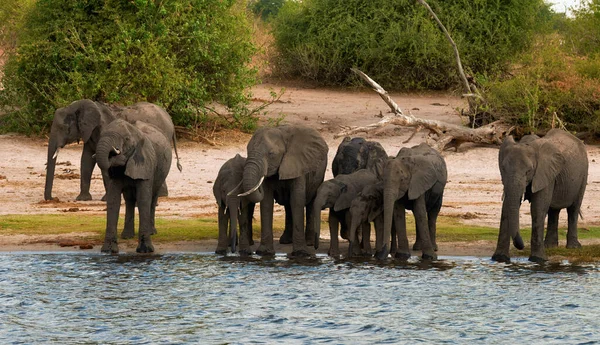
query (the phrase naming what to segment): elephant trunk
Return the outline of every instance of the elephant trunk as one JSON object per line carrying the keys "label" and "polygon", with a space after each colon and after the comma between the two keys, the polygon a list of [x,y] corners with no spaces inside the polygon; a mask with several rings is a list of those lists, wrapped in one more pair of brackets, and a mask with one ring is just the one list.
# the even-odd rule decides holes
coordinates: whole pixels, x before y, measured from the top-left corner
{"label": "elephant trunk", "polygon": [[522,247],[522,240],[519,233],[520,224],[519,219],[519,213],[521,201],[521,194],[512,194],[505,196],[502,208],[500,230],[501,234],[503,232],[507,235],[512,239],[514,244],[517,248],[521,249],[518,242],[520,241]]}
{"label": "elephant trunk", "polygon": [[238,216],[239,212],[240,202],[238,197],[229,197],[227,201],[227,206],[229,210],[230,222],[229,221],[230,227],[230,237],[231,253],[235,253],[237,249],[236,246],[237,246]]}
{"label": "elephant trunk", "polygon": [[263,180],[266,176],[266,162],[262,157],[259,159],[255,157],[248,157],[244,166],[242,185],[244,193],[242,193],[250,202],[257,203],[261,201],[264,196],[262,185]]}
{"label": "elephant trunk", "polygon": [[317,191],[317,195],[313,203],[313,212],[314,216],[313,219],[314,237],[315,241],[314,246],[317,250],[319,246],[320,235],[321,229],[321,212],[324,207],[325,203],[325,197]]}
{"label": "elephant trunk", "polygon": [[[360,219],[359,215],[353,212],[352,211],[352,207],[349,212],[350,212],[350,218],[351,218],[349,231],[348,234],[349,245],[348,246],[348,257],[351,257],[353,255],[353,251],[354,247],[357,244],[355,243],[356,237],[356,232],[358,228],[364,221],[363,219]],[[365,241],[364,237],[362,241]]]}
{"label": "elephant trunk", "polygon": [[47,167],[45,184],[44,197],[45,200],[52,200],[52,191],[58,150],[59,148],[58,141],[55,136],[51,136],[48,144],[47,161]]}
{"label": "elephant trunk", "polygon": [[101,170],[106,171],[111,167],[110,156],[122,153],[117,148],[116,140],[110,136],[103,136],[99,141],[96,148],[96,161],[98,166]]}
{"label": "elephant trunk", "polygon": [[381,247],[377,248],[376,255],[378,259],[384,259],[388,256],[391,237],[394,207],[396,200],[398,199],[396,191],[386,186],[384,189],[383,204],[384,223],[382,241],[380,244]]}

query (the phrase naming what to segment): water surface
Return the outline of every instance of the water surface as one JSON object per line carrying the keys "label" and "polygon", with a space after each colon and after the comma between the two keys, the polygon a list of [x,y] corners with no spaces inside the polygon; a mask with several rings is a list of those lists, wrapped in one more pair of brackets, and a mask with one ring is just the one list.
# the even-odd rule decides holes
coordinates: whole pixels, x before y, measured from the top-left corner
{"label": "water surface", "polygon": [[281,256],[266,260],[258,259],[223,258],[210,254],[128,255],[107,255],[80,253],[0,253],[0,344],[43,343],[78,344],[98,343],[173,344],[189,343],[208,344],[315,344],[413,344],[417,343],[452,344],[486,343],[491,344],[600,344],[600,268],[596,265],[572,265],[567,263],[540,265],[521,261],[511,264],[494,263],[486,258],[444,257],[434,263],[426,263],[416,259],[404,264],[381,264],[374,261],[337,261],[324,257],[306,261],[293,261]]}

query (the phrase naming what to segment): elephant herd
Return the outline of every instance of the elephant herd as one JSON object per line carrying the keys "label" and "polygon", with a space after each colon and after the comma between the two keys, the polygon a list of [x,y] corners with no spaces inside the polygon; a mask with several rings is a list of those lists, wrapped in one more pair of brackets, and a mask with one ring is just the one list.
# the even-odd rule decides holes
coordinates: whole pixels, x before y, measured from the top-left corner
{"label": "elephant herd", "polygon": [[[260,242],[254,253],[264,256],[274,256],[273,231],[274,202],[285,209],[285,228],[279,242],[292,245],[291,257],[310,257],[309,247],[319,248],[322,210],[328,209],[330,237],[329,256],[340,256],[338,236],[349,241],[347,256],[372,256],[382,260],[390,256],[405,260],[411,256],[406,229],[406,209],[411,210],[415,218],[416,240],[411,249],[421,251],[423,259],[437,259],[436,222],[442,205],[447,176],[446,164],[441,154],[424,143],[402,150],[390,157],[379,143],[359,138],[343,138],[331,166],[334,178],[324,181],[329,146],[316,130],[296,125],[258,128],[247,145],[246,159],[238,154],[223,164],[214,183],[213,191],[218,207],[219,234],[216,253],[224,255],[230,250],[243,256],[253,254],[252,226],[256,203],[260,204]],[[136,205],[139,213],[138,253],[154,252],[151,235],[156,233],[155,212],[158,197],[169,193],[165,181],[171,165],[171,142],[175,150],[178,170],[182,170],[177,153],[174,127],[168,112],[154,104],[143,102],[127,107],[116,107],[89,100],[80,100],[56,111],[49,138],[45,199],[52,199],[52,184],[58,151],[67,144],[83,139],[84,145],[81,161],[81,190],[77,200],[91,200],[89,189],[93,167],[97,164],[101,170],[106,191],[107,213],[106,234],[102,252],[118,253],[117,224],[122,195],[126,204],[125,223],[121,238],[132,238],[134,234],[134,214]],[[504,190],[498,242],[492,260],[509,262],[510,240],[520,250],[525,246],[519,232],[519,209],[523,199],[531,203],[532,230],[530,261],[546,261],[545,248],[558,246],[558,217],[561,209],[566,208],[568,215],[567,248],[578,248],[577,223],[587,182],[588,160],[584,143],[567,132],[553,128],[543,138],[530,134],[517,142],[509,136],[499,150],[499,164]],[[376,233],[375,251],[371,247],[371,223]],[[548,224],[544,240],[544,225],[547,214]]]}

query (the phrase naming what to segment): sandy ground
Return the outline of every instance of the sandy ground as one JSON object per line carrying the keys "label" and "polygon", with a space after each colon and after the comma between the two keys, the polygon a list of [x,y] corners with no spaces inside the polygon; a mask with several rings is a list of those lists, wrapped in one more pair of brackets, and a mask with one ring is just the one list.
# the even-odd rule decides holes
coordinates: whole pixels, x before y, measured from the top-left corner
{"label": "sandy ground", "polygon": [[[104,214],[105,204],[99,200],[104,191],[98,167],[94,172],[91,191],[95,200],[86,202],[73,201],[79,192],[79,166],[82,144],[73,144],[60,151],[53,193],[60,201],[43,202],[47,140],[7,134],[0,136],[0,210],[0,216],[11,214],[59,214],[64,212],[77,213],[81,215]],[[183,172],[178,172],[174,163],[167,179],[170,197],[160,199],[156,214],[160,217],[192,217],[216,215],[217,208],[212,193],[212,184],[222,164],[237,153],[244,155],[250,135],[231,131],[218,131],[207,137],[218,145],[179,139],[178,146]],[[374,92],[308,88],[290,86],[279,101],[268,108],[270,118],[284,117],[283,123],[301,124],[317,128],[329,145],[329,162],[331,162],[342,138],[334,139],[334,135],[340,131],[340,126],[360,126],[378,121],[380,116],[389,112],[387,106]],[[465,144],[458,152],[448,151],[443,153],[448,169],[448,178],[441,215],[457,217],[467,224],[499,226],[502,190],[497,160],[498,148]],[[394,99],[404,111],[419,117],[458,124],[462,121],[456,109],[465,105],[463,100],[445,93],[391,94]],[[588,184],[582,212],[585,219],[579,223],[583,227],[600,224],[600,205],[594,201],[600,197],[600,165],[595,163],[600,157],[600,148],[588,145],[590,165]],[[75,235],[56,236],[0,236],[0,250],[70,250],[71,246],[59,247],[57,243],[78,242]],[[358,135],[381,143],[389,155],[395,155],[401,147],[416,145],[424,140],[424,134],[419,133],[408,143],[403,143],[412,133],[412,129],[389,126],[370,133]],[[440,246],[440,255],[492,255],[495,243],[470,243],[469,244],[445,243]],[[213,251],[217,243],[208,241],[200,243],[182,243],[160,244],[158,251]],[[255,105],[269,98],[269,90],[279,91],[280,85],[264,84],[254,87]],[[522,207],[521,224],[530,224],[528,207]],[[561,224],[566,225],[566,212],[561,219]],[[322,231],[322,238],[327,241],[327,231]],[[325,179],[333,177],[329,168]],[[127,249],[134,246],[130,243],[126,243]],[[285,252],[290,251],[285,248],[277,248]]]}

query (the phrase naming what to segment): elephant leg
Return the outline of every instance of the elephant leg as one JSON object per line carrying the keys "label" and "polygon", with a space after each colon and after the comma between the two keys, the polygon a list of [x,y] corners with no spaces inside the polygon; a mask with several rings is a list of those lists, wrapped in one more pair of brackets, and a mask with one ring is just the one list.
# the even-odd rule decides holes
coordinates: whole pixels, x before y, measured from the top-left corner
{"label": "elephant leg", "polygon": [[106,253],[119,253],[117,238],[117,228],[121,199],[121,187],[119,183],[114,181],[110,181],[108,190],[107,191],[107,215],[105,236],[104,243],[101,249],[101,252]]}
{"label": "elephant leg", "polygon": [[157,234],[157,232],[155,224],[155,219],[156,207],[158,203],[158,195],[153,195],[151,205],[150,212],[151,210],[151,230],[152,230],[151,234],[153,235]]}
{"label": "elephant leg", "polygon": [[214,253],[221,255],[226,255],[229,242],[229,240],[227,232],[229,220],[228,212],[225,206],[219,205],[218,210],[218,227],[219,231],[218,236],[218,242],[217,247]]}
{"label": "elephant leg", "polygon": [[293,228],[293,248],[291,256],[296,257],[304,257],[309,256],[306,242],[304,221],[305,217],[306,195],[306,180],[303,176],[292,181],[291,190],[290,205],[291,205]]}
{"label": "elephant leg", "polygon": [[531,252],[529,259],[530,261],[539,262],[547,261],[544,244],[544,226],[546,216],[548,213],[551,193],[548,195],[550,188],[546,188],[549,190],[542,190],[532,195],[530,211],[532,218]]}
{"label": "elephant leg", "polygon": [[434,251],[438,251],[438,246],[436,240],[437,224],[437,220],[439,212],[439,209],[435,210],[434,210],[427,212],[428,227],[430,240]]}
{"label": "elephant leg", "polygon": [[362,250],[361,254],[365,255],[366,256],[371,256],[372,254],[372,248],[370,239],[371,233],[371,226],[370,222],[367,221],[362,224]]}
{"label": "elephant leg", "polygon": [[568,219],[567,242],[566,247],[575,249],[576,248],[581,248],[582,246],[578,240],[578,228],[577,230],[578,222],[578,218],[580,211],[580,201],[579,203],[568,208],[567,207]]}
{"label": "elephant leg", "polygon": [[339,257],[339,243],[338,232],[340,221],[336,213],[330,207],[329,211],[329,215],[328,220],[330,232],[330,245],[328,255],[334,257]]}
{"label": "elephant leg", "polygon": [[395,255],[395,258],[406,260],[410,258],[411,254],[410,252],[406,229],[406,213],[404,205],[398,202],[396,202],[394,206],[393,217],[393,226],[396,230],[397,242],[397,251]]}
{"label": "elephant leg", "polygon": [[81,157],[80,180],[80,194],[76,198],[77,201],[85,201],[92,200],[92,197],[90,193],[90,188],[92,173],[94,168],[96,164],[96,160],[93,156],[95,152],[91,149],[89,144],[84,144],[83,152]]}
{"label": "elephant leg", "polygon": [[[315,245],[316,240],[315,235],[314,213],[313,207],[314,209],[314,200],[306,205],[306,225],[305,238],[307,245],[311,247]],[[320,211],[319,214],[320,217]]]}
{"label": "elephant leg", "polygon": [[416,231],[416,238],[412,248],[412,250],[417,251],[422,250],[421,239],[421,237],[418,231]]}
{"label": "elephant leg", "polygon": [[293,241],[293,224],[291,207],[289,204],[285,204],[287,205],[284,205],[285,215],[285,226],[284,231],[279,240],[280,244],[291,244]]}
{"label": "elephant leg", "polygon": [[149,253],[154,252],[154,247],[152,243],[151,237],[153,230],[153,224],[151,206],[154,201],[151,192],[150,181],[144,181],[142,182],[138,182],[136,188],[136,199],[138,207],[139,217],[138,247],[136,248],[136,252],[141,253]]}
{"label": "elephant leg", "polygon": [[260,204],[261,226],[261,242],[257,250],[256,249],[256,254],[263,256],[274,256],[275,254],[273,243],[273,209],[274,203],[273,194],[270,188],[264,188],[264,196]]}
{"label": "elephant leg", "polygon": [[546,248],[553,248],[558,246],[558,229],[559,217],[560,209],[548,209],[548,216],[546,234],[544,244]]}
{"label": "elephant leg", "polygon": [[248,226],[247,230],[248,232],[248,239],[249,245],[254,245],[253,234],[253,219],[255,207],[255,203],[249,203],[248,206],[247,220]]}
{"label": "elephant leg", "polygon": [[239,248],[238,250],[241,256],[248,256],[252,254],[249,242],[252,237],[252,225],[251,218],[247,215],[250,211],[250,205],[246,205],[241,207],[241,212],[238,216],[239,227],[240,229],[239,244]]}
{"label": "elephant leg", "polygon": [[392,236],[391,244],[390,255],[393,257],[395,257],[395,255],[398,251],[398,247],[397,236],[396,232],[397,230],[394,224],[394,222],[392,222],[391,236]]}
{"label": "elephant leg", "polygon": [[136,203],[134,191],[130,189],[125,189],[123,192],[123,196],[125,200],[126,209],[125,214],[125,220],[124,229],[121,235],[121,239],[129,239],[135,237],[135,207]]}
{"label": "elephant leg", "polygon": [[433,260],[437,259],[429,234],[427,215],[425,197],[426,196],[422,195],[416,199],[414,203],[413,212],[416,226],[416,230],[419,235],[419,240],[421,244],[422,255],[422,259]]}

